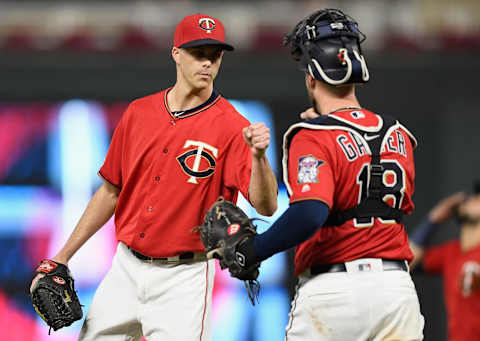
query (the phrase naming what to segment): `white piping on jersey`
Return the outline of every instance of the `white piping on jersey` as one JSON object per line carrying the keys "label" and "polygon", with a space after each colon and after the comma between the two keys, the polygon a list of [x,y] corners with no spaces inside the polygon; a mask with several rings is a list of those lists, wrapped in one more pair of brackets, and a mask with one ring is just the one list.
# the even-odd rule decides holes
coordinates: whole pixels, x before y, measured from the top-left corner
{"label": "white piping on jersey", "polygon": [[383,140],[381,145],[381,149],[382,151],[389,137],[393,131],[399,128],[400,128],[405,131],[410,138],[413,143],[413,148],[414,150],[417,146],[417,141],[416,139],[411,132],[407,130],[404,126],[397,121],[396,124],[389,128],[386,132]]}
{"label": "white piping on jersey", "polygon": [[[372,154],[370,149],[368,143],[362,135],[355,130],[347,127],[341,126],[326,126],[311,124],[305,122],[301,122],[292,125],[287,131],[284,135],[283,140],[283,156],[282,160],[283,176],[283,180],[287,189],[289,196],[293,195],[292,194],[292,190],[288,180],[288,159],[287,138],[290,133],[294,130],[298,128],[304,128],[312,130],[340,130],[347,131],[354,134],[359,137],[364,144],[367,154],[370,155]],[[403,125],[397,121],[394,125],[388,129],[380,146],[380,150],[382,150],[386,143],[388,138],[392,132],[396,129],[401,128],[407,133],[414,143],[413,149],[417,146],[417,141],[413,134],[406,129]],[[346,120],[341,119],[346,123],[354,126],[358,126]],[[383,120],[377,115],[381,121],[383,126]]]}
{"label": "white piping on jersey", "polygon": [[400,123],[397,124],[404,130],[414,143],[413,148],[414,149],[418,146],[418,142],[414,135],[404,126]]}

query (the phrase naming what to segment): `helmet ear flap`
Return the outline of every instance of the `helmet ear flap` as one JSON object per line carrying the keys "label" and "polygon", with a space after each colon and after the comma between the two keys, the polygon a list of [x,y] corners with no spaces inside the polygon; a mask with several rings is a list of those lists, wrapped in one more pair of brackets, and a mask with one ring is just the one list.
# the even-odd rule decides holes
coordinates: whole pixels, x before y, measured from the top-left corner
{"label": "helmet ear flap", "polygon": [[355,59],[353,59],[353,63],[352,68],[353,69],[351,81],[353,83],[364,83],[368,82],[370,77],[367,65],[364,58],[357,50],[353,50],[353,53],[355,57]]}
{"label": "helmet ear flap", "polygon": [[344,84],[349,82],[352,75],[352,64],[351,60],[348,55],[348,50],[343,48],[338,51],[344,55],[346,67],[344,67],[345,71],[343,78],[338,79],[334,79],[328,76],[326,72],[323,69],[319,62],[315,58],[311,58],[311,62],[309,65],[309,72],[314,75],[316,74],[320,75],[320,78],[315,78],[322,80],[327,83],[335,86]]}
{"label": "helmet ear flap", "polygon": [[352,44],[333,44],[330,42],[319,42],[315,44],[310,44],[309,48],[304,51],[306,70],[311,76],[328,84],[333,86],[337,86],[350,83],[351,84],[366,83],[369,79],[369,72],[364,58]]}

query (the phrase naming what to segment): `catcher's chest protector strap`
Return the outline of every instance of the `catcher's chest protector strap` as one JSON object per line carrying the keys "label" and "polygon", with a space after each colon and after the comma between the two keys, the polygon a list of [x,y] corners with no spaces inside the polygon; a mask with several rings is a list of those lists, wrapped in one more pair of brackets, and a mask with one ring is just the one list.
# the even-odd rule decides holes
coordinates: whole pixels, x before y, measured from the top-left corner
{"label": "catcher's chest protector strap", "polygon": [[[384,189],[382,182],[384,168],[381,163],[381,159],[380,154],[385,141],[388,136],[397,125],[400,126],[396,119],[386,116],[378,116],[382,122],[378,130],[374,131],[370,128],[364,129],[360,126],[352,124],[345,120],[339,120],[330,116],[321,116],[304,124],[299,124],[299,128],[290,132],[285,142],[286,149],[294,136],[301,128],[308,128],[312,125],[311,129],[318,129],[318,124],[325,127],[322,129],[333,130],[344,130],[355,133],[356,137],[361,139],[364,144],[368,145],[371,153],[371,160],[369,172],[370,178],[366,197],[357,205],[344,211],[331,211],[323,226],[339,226],[347,221],[355,218],[360,219],[380,217],[385,220],[394,220],[401,223],[404,213],[402,210],[392,207],[383,201],[383,197],[387,194]],[[367,136],[368,140],[364,137]]]}

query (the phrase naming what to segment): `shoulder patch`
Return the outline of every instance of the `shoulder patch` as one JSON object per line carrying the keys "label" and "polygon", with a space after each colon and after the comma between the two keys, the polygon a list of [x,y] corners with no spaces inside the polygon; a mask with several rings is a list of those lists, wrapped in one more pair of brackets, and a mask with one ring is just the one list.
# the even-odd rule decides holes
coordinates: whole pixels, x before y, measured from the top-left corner
{"label": "shoulder patch", "polygon": [[298,166],[297,183],[301,184],[304,183],[318,183],[318,168],[325,163],[323,160],[320,160],[311,155],[303,156],[299,158],[298,162]]}

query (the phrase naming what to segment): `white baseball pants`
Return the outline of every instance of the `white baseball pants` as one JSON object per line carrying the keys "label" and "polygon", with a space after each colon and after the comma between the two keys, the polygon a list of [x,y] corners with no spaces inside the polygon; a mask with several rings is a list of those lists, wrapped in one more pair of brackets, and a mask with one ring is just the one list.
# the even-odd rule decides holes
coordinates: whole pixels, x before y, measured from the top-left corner
{"label": "white baseball pants", "polygon": [[160,264],[156,262],[149,263],[136,258],[124,244],[119,243],[111,268],[101,283],[96,292],[81,331],[79,341],[127,341],[139,340],[144,336],[149,341],[209,341],[211,337],[211,325],[210,320],[211,314],[212,292],[215,269],[214,260],[189,263],[173,264]]}
{"label": "white baseball pants", "polygon": [[[414,341],[423,340],[424,318],[421,313],[417,293],[409,273],[405,271],[398,270],[384,271],[380,259],[361,259],[346,263],[347,272],[341,272],[320,274],[311,278],[300,276],[295,298],[293,298],[289,324],[286,329],[285,341]],[[371,264],[368,266],[357,266],[365,263]]]}

